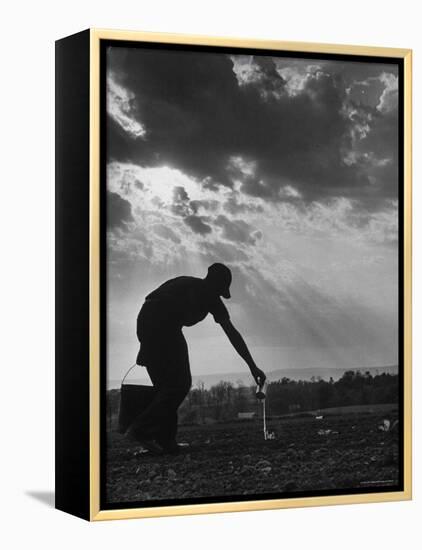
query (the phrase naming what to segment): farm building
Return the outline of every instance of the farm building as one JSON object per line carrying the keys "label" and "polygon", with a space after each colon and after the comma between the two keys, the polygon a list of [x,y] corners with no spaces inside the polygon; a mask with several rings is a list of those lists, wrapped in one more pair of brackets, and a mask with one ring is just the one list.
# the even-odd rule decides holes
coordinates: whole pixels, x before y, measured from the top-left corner
{"label": "farm building", "polygon": [[256,412],[239,412],[237,416],[238,419],[243,419],[241,420],[250,419],[256,418],[257,415]]}

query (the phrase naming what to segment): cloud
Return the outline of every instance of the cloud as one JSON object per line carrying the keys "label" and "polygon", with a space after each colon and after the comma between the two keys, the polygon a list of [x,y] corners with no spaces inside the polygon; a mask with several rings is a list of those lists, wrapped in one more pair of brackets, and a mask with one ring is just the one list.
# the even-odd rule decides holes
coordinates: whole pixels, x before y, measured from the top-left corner
{"label": "cloud", "polygon": [[212,242],[208,241],[203,241],[200,246],[200,251],[201,255],[204,260],[204,265],[210,265],[216,262],[224,262],[228,264],[232,264],[232,267],[239,264],[239,262],[245,262],[249,261],[249,257],[247,253],[243,251],[238,247],[232,244],[219,241]]}
{"label": "cloud", "polygon": [[228,169],[233,171],[234,175],[241,175],[247,177],[255,176],[256,172],[257,165],[256,161],[248,161],[240,155],[236,155],[238,156],[233,156],[229,158]]}
{"label": "cloud", "polygon": [[181,242],[181,238],[175,234],[175,233],[172,229],[165,225],[161,224],[155,224],[153,227],[154,232],[159,236],[165,239],[167,239],[171,241],[176,244],[180,244]]}
{"label": "cloud", "polygon": [[[109,51],[108,66],[122,90],[130,90],[133,113],[142,113],[142,126],[148,129],[148,140],[129,140],[109,124],[110,160],[133,162],[149,167],[165,165],[179,170],[200,182],[204,189],[234,188],[239,185],[242,193],[274,202],[293,199],[282,190],[291,188],[306,202],[344,196],[379,207],[384,199],[394,198],[398,192],[389,183],[395,179],[397,188],[397,159],[392,155],[379,154],[379,149],[388,148],[393,139],[395,118],[388,126],[384,118],[393,112],[373,105],[376,99],[383,106],[394,91],[393,79],[382,75],[394,75],[395,67],[375,64],[329,62],[321,60],[276,59],[256,56],[245,62],[245,56],[226,56],[220,54],[112,47]],[[369,163],[349,162],[351,155],[359,153],[359,143],[366,139],[363,149],[377,158],[392,158],[389,167],[379,174]],[[370,82],[371,102],[357,103],[359,85],[352,82]],[[377,186],[377,201],[374,200],[373,183],[375,177]]]}
{"label": "cloud", "polygon": [[282,76],[286,83],[285,87],[287,95],[294,96],[307,92],[307,84],[310,79],[314,78],[318,72],[323,72],[323,68],[328,63],[320,60],[313,62],[311,60],[301,59],[291,60],[293,59],[278,59],[276,62],[277,72]]}
{"label": "cloud", "polygon": [[143,125],[135,119],[136,110],[134,106],[135,102],[135,95],[115,82],[112,75],[109,75],[107,79],[107,112],[112,119],[128,134],[134,138],[144,138],[146,134],[146,131]]}
{"label": "cloud", "polygon": [[184,218],[184,222],[196,233],[201,235],[205,235],[212,232],[211,226],[204,222],[205,218],[198,216],[190,215]]}
{"label": "cloud", "polygon": [[214,199],[215,200],[194,200],[190,201],[190,206],[195,213],[199,211],[200,210],[202,210],[210,212],[215,212],[218,208],[220,203],[219,201]]}
{"label": "cloud", "polygon": [[[253,56],[254,78],[246,82],[238,81],[240,85],[254,85],[258,87],[260,95],[264,100],[279,99],[286,94],[286,81],[283,77],[277,70],[275,61],[272,57],[264,56]],[[234,71],[235,69],[235,61],[234,63]]]}
{"label": "cloud", "polygon": [[241,193],[233,193],[226,201],[224,204],[224,208],[227,212],[231,214],[248,213],[262,213],[264,208],[262,204],[254,200],[245,201],[243,196],[241,199]]}
{"label": "cloud", "polygon": [[[306,239],[317,238],[330,241],[336,239],[344,243],[345,247],[369,243],[388,246],[397,246],[398,228],[398,200],[387,201],[383,209],[363,208],[356,199],[340,198],[306,203],[294,195],[289,201],[269,202],[243,194],[235,189],[227,189],[223,192],[203,188],[201,183],[173,169],[161,168],[147,169],[131,164],[111,163],[108,168],[108,187],[111,192],[109,205],[114,211],[113,223],[115,234],[113,249],[124,251],[127,247],[129,255],[134,256],[138,246],[142,257],[147,254],[152,262],[170,262],[174,251],[172,243],[182,245],[192,258],[204,252],[203,242],[205,237],[210,246],[223,245],[222,252],[226,259],[229,255],[234,262],[250,262],[257,255],[257,250],[267,258],[278,254],[279,243],[292,242],[297,238]],[[234,244],[238,253],[234,257],[225,246]],[[385,170],[389,163],[384,159],[377,170]],[[295,195],[295,191],[287,189],[286,194]],[[269,260],[261,258],[263,265]],[[142,189],[138,184],[142,180]],[[129,246],[125,240],[133,243]]]}
{"label": "cloud", "polygon": [[223,237],[231,241],[253,245],[262,237],[262,233],[253,229],[249,224],[242,220],[237,219],[229,220],[225,215],[219,215],[215,220],[215,225],[220,226],[223,231]]}
{"label": "cloud", "polygon": [[192,209],[190,205],[189,195],[188,194],[183,186],[175,186],[173,192],[173,200],[172,211],[177,215],[181,216],[188,215]]}
{"label": "cloud", "polygon": [[126,200],[121,198],[121,196],[115,193],[109,191],[107,194],[107,224],[110,229],[114,228],[123,227],[125,223],[133,221],[132,213],[131,208],[131,204]]}
{"label": "cloud", "polygon": [[382,112],[390,112],[396,109],[398,104],[398,78],[395,74],[383,72],[378,79],[385,85],[385,87],[379,99],[379,102],[377,106],[377,109]]}

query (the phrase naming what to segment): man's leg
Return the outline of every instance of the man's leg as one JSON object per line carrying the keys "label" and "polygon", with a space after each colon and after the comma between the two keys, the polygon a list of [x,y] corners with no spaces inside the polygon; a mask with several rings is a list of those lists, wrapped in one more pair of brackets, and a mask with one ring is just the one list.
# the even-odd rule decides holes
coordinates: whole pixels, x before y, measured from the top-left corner
{"label": "man's leg", "polygon": [[131,434],[140,440],[151,439],[157,440],[165,445],[169,442],[175,442],[177,430],[177,410],[189,391],[191,384],[191,378],[187,346],[181,331],[172,342],[163,343],[163,345],[172,344],[173,353],[166,354],[165,360],[156,361],[150,364],[147,369],[156,391],[155,398],[148,408],[137,417],[131,427]]}
{"label": "man's leg", "polygon": [[183,401],[189,391],[191,385],[190,381],[171,388],[162,387],[155,377],[153,372],[151,372],[150,376],[159,394],[166,396],[165,403],[161,402],[165,412],[159,421],[159,428],[156,434],[157,441],[165,448],[170,448],[176,446],[176,438],[178,426],[178,415],[177,410]]}

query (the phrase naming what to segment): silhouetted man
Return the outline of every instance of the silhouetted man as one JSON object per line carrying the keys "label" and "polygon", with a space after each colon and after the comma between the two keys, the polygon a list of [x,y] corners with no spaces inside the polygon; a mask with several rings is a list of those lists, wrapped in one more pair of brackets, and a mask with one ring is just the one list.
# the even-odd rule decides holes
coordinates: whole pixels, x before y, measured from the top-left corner
{"label": "silhouetted man", "polygon": [[220,324],[233,346],[249,367],[252,375],[257,383],[262,384],[265,380],[265,374],[256,365],[241,335],[232,324],[228,311],[220,297],[231,298],[229,289],[232,279],[231,270],[220,262],[209,266],[207,275],[204,279],[187,276],[177,277],[166,282],[148,295],[139,313],[137,320],[137,335],[141,345],[136,362],[145,366],[156,390],[156,395],[151,405],[135,419],[127,434],[141,443],[143,447],[154,453],[177,452],[178,448],[176,440],[177,426],[177,410],[189,391],[192,382],[187,345],[181,329],[185,326],[192,326],[203,320],[208,313],[212,314],[216,323]]}

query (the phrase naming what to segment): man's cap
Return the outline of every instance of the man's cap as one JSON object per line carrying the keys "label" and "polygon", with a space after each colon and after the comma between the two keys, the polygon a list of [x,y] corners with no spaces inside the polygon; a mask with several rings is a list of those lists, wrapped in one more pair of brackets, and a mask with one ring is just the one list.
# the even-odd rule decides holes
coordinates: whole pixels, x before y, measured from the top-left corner
{"label": "man's cap", "polygon": [[208,269],[208,273],[207,277],[213,284],[218,290],[220,295],[227,299],[231,297],[229,288],[232,281],[232,275],[231,271],[228,267],[221,263],[213,263]]}

